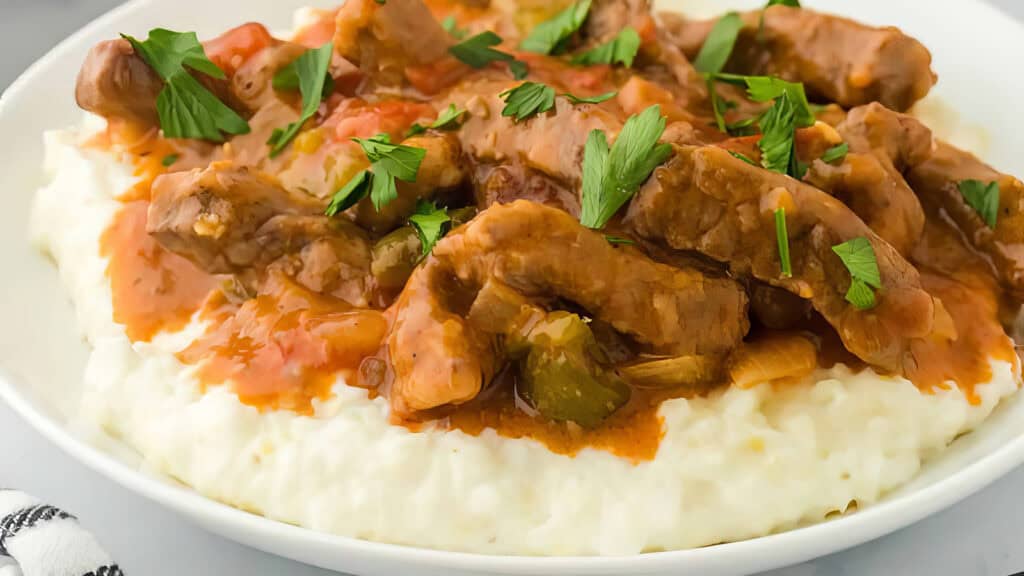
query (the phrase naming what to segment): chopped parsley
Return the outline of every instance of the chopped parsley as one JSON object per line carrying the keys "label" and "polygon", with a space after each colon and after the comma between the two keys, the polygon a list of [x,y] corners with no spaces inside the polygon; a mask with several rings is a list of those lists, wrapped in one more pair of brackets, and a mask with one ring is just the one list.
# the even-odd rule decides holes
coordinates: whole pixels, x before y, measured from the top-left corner
{"label": "chopped parsley", "polygon": [[640,46],[641,40],[638,32],[634,28],[626,26],[617,36],[608,42],[573,57],[571,63],[576,65],[615,64],[621,64],[628,68],[632,66]]}
{"label": "chopped parsley", "polygon": [[604,132],[596,129],[590,132],[584,149],[581,224],[599,230],[630,199],[658,165],[665,161],[671,154],[671,145],[657,143],[667,125],[658,105],[653,105],[637,115],[630,116],[610,149]]}
{"label": "chopped parsley", "polygon": [[525,82],[516,87],[505,91],[498,95],[507,103],[502,111],[502,116],[511,117],[517,122],[550,110],[554,107],[555,93],[553,88],[542,83],[530,82]]}
{"label": "chopped parsley", "polygon": [[760,121],[762,136],[758,142],[758,146],[761,152],[761,164],[765,169],[785,174],[789,173],[794,154],[795,108],[790,99],[788,93],[783,93],[762,117]]}
{"label": "chopped parsley", "polygon": [[328,70],[333,50],[333,44],[329,42],[318,48],[307,50],[292,63],[277,72],[274,79],[275,87],[291,85],[293,78],[297,78],[298,87],[302,96],[302,109],[300,118],[283,129],[275,129],[267,143],[271,147],[270,156],[274,157],[281,153],[300,131],[304,123],[315,115],[323,98],[328,75]]}
{"label": "chopped parsley", "polygon": [[705,74],[715,74],[721,71],[729,60],[743,23],[742,19],[737,12],[729,12],[718,20],[710,32],[693,64],[698,71]]}
{"label": "chopped parsley", "polygon": [[161,163],[163,167],[169,167],[176,163],[179,159],[181,155],[174,153],[166,155],[162,158]]}
{"label": "chopped parsley", "polygon": [[790,256],[788,231],[786,222],[785,207],[780,207],[774,211],[777,244],[780,260],[780,269],[783,276],[788,277],[792,277],[792,269]]}
{"label": "chopped parsley", "polygon": [[776,5],[781,5],[790,7],[801,8],[800,0],[769,0],[767,4],[766,3],[766,8]]}
{"label": "chopped parsley", "polygon": [[157,28],[150,31],[145,41],[140,41],[133,37],[122,35],[132,46],[135,51],[157,74],[166,83],[157,98],[157,109],[161,127],[166,137],[202,139],[218,142],[224,141],[224,134],[235,135],[249,133],[250,127],[246,120],[221,101],[190,73],[190,69],[216,79],[226,79],[224,72],[208,59],[202,46],[194,32],[184,33]]}
{"label": "chopped parsley", "polygon": [[726,151],[732,156],[743,161],[748,164],[754,166],[759,166],[756,162],[749,157],[742,153],[730,150]]}
{"label": "chopped parsley", "polygon": [[422,249],[421,257],[427,256],[436,244],[450,229],[452,221],[445,208],[439,208],[432,202],[420,199],[417,204],[414,214],[410,216],[408,221],[419,237]]}
{"label": "chopped parsley", "polygon": [[844,142],[829,149],[821,156],[821,160],[826,163],[841,163],[847,155],[849,151],[849,144]]}
{"label": "chopped parsley", "polygon": [[861,310],[871,309],[877,304],[874,291],[881,288],[881,280],[875,252],[869,240],[864,237],[858,237],[831,248],[838,255],[850,273],[851,279],[851,284],[845,296],[846,300]]}
{"label": "chopped parsley", "polygon": [[603,236],[609,244],[616,245],[634,245],[637,243],[635,241],[630,239],[607,234]]}
{"label": "chopped parsley", "polygon": [[421,163],[426,153],[425,149],[391,143],[390,138],[387,134],[379,134],[368,139],[353,138],[362,148],[371,164],[370,169],[359,172],[335,193],[326,211],[327,216],[332,216],[351,207],[366,196],[370,197],[377,211],[397,197],[396,179],[408,182],[414,182]]}
{"label": "chopped parsley", "polygon": [[604,102],[616,96],[618,92],[616,91],[613,91],[590,97],[582,97],[576,96],[570,93],[564,93],[561,95],[574,104],[596,104]]}
{"label": "chopped parsley", "polygon": [[775,77],[755,76],[743,76],[742,78],[748,89],[748,93],[751,99],[756,102],[766,102],[778,99],[782,94],[787,94],[795,108],[797,127],[808,127],[813,125],[816,120],[814,113],[807,99],[803,84],[789,82]]}
{"label": "chopped parsley", "polygon": [[441,113],[436,120],[427,126],[425,126],[415,123],[408,129],[407,136],[413,136],[425,133],[428,128],[443,130],[452,130],[459,127],[467,111],[458,109],[454,104],[449,104],[448,108]]}
{"label": "chopped parsley", "polygon": [[516,79],[524,78],[528,70],[525,63],[517,60],[510,54],[494,49],[493,46],[501,45],[503,39],[492,31],[484,31],[449,47],[449,52],[460,61],[476,69],[484,68],[494,62],[507,62],[511,71]]}
{"label": "chopped parsley", "polygon": [[441,25],[444,30],[455,39],[461,40],[466,37],[467,31],[463,29],[458,28],[457,20],[453,15],[449,15],[440,22]]}
{"label": "chopped parsley", "polygon": [[974,209],[989,228],[995,229],[997,222],[1000,198],[1000,190],[998,182],[985,183],[978,180],[969,179],[958,182],[958,188],[967,204]]}
{"label": "chopped parsley", "polygon": [[334,194],[325,212],[326,216],[333,216],[348,209],[356,204],[368,195],[370,190],[370,185],[373,175],[369,170],[362,170],[352,178],[340,189]]}
{"label": "chopped parsley", "polygon": [[567,40],[580,28],[587,17],[591,6],[591,0],[580,0],[548,20],[537,25],[521,43],[520,48],[526,51],[542,54],[556,54],[564,51]]}

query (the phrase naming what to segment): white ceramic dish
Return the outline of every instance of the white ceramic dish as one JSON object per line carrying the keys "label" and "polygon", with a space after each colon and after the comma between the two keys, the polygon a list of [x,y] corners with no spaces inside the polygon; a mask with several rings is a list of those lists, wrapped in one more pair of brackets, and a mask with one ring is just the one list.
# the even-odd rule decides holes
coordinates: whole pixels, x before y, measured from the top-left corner
{"label": "white ceramic dish", "polygon": [[[541,558],[484,556],[393,546],[333,536],[282,524],[210,501],[171,481],[139,471],[133,453],[112,438],[98,446],[84,442],[65,422],[76,404],[86,349],[75,328],[75,317],[51,264],[29,248],[26,228],[32,194],[42,179],[42,131],[74,124],[81,116],[73,101],[74,79],[85,53],[92,44],[122,31],[141,34],[155,26],[197,31],[207,37],[245,20],[263,21],[278,29],[287,27],[293,10],[304,5],[332,5],[335,0],[136,0],[105,15],[62,43],[25,73],[0,99],[0,158],[4,159],[0,180],[6,207],[0,214],[0,260],[4,267],[4,298],[0,299],[0,395],[36,428],[70,454],[119,483],[189,517],[210,530],[252,546],[301,561],[361,575],[565,574],[666,575],[670,574],[733,575],[774,568],[846,548],[899,529],[964,498],[1024,461],[1024,399],[1018,395],[1002,406],[979,430],[962,438],[910,484],[869,509],[830,522],[758,539],[693,550],[616,558]],[[1018,95],[1024,92],[1024,78],[1014,74],[1016,55],[1024,53],[1024,30],[1011,19],[979,0],[945,0],[921,2],[806,0],[814,8],[848,14],[870,23],[899,25],[931,48],[941,81],[933,94],[958,113],[963,124],[981,127],[985,136],[972,142],[995,166],[1019,175],[1024,173],[1024,122],[1018,114]],[[697,13],[756,7],[760,1],[666,0],[659,7]]]}

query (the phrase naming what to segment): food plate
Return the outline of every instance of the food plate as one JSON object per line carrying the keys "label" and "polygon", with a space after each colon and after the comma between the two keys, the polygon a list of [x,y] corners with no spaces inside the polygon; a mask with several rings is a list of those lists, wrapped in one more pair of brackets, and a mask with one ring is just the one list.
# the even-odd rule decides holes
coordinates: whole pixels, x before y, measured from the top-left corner
{"label": "food plate", "polygon": [[[4,95],[0,108],[0,127],[7,136],[0,146],[8,162],[2,178],[9,202],[0,227],[3,261],[8,264],[7,296],[0,305],[0,364],[3,368],[2,396],[46,436],[79,459],[122,484],[192,518],[209,529],[255,547],[317,565],[358,574],[665,574],[674,573],[739,574],[768,569],[849,547],[907,525],[970,494],[1024,461],[1024,416],[1019,395],[1004,404],[980,429],[962,438],[911,483],[866,510],[825,523],[757,539],[685,551],[610,558],[534,558],[473,555],[403,547],[332,536],[279,523],[215,503],[165,478],[138,471],[138,460],[126,446],[65,424],[76,402],[86,350],[75,329],[75,314],[67,303],[56,273],[28,244],[27,222],[32,193],[42,181],[41,132],[74,124],[80,115],[72,100],[74,77],[89,46],[123,31],[141,33],[156,26],[194,30],[207,38],[245,18],[286,28],[293,10],[304,5],[332,3],[295,1],[246,2],[244,15],[222,3],[150,0],[131,3],[112,12],[73,36],[34,66]],[[1005,72],[1013,67],[1010,56],[1024,48],[1019,26],[985,4],[965,0],[934,3],[926,14],[917,6],[872,0],[857,3],[855,13],[847,2],[823,1],[810,3],[815,9],[844,13],[870,23],[898,25],[931,48],[941,80],[927,104],[933,113],[956,110],[955,125],[965,127],[943,135],[976,151],[1005,172],[1024,174],[1024,163],[1015,157],[1024,144],[1012,112],[1023,81]],[[716,3],[679,1],[662,3],[658,7],[696,14],[712,13],[729,7],[753,8],[759,3]]]}

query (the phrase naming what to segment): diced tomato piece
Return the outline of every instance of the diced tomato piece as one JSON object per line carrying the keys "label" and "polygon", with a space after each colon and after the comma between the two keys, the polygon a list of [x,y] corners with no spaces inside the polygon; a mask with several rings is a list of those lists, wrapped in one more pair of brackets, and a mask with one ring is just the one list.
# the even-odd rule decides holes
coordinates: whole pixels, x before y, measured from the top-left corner
{"label": "diced tomato piece", "polygon": [[405,74],[411,85],[425,95],[434,95],[452,85],[469,72],[470,68],[453,58],[443,58],[436,62],[426,65],[410,67],[406,69]]}
{"label": "diced tomato piece", "polygon": [[667,89],[657,84],[634,75],[620,90],[617,98],[620,105],[627,114],[637,114],[654,104],[660,105],[662,114],[666,116],[670,121],[686,120],[692,117],[689,113],[677,104],[674,95]]}
{"label": "diced tomato piece", "polygon": [[399,100],[386,100],[374,103],[368,103],[359,99],[349,99],[344,101],[333,111],[327,124],[334,124],[335,137],[340,140],[347,140],[353,137],[367,138],[380,133],[387,133],[396,141],[400,141],[412,123],[418,120],[431,120],[437,115],[435,109],[429,104]]}
{"label": "diced tomato piece", "polygon": [[249,58],[261,50],[273,45],[276,41],[265,27],[258,23],[247,23],[226,32],[220,36],[204,43],[204,49],[209,59],[230,76]]}

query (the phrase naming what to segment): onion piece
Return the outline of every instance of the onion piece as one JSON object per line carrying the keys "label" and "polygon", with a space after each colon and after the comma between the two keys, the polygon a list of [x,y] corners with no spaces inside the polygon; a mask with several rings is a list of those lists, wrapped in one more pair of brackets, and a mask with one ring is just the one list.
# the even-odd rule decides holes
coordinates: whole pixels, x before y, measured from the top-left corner
{"label": "onion piece", "polygon": [[687,387],[702,388],[718,379],[721,373],[722,358],[715,356],[690,355],[640,361],[617,368],[620,375],[634,386],[640,388],[657,389],[677,387]]}
{"label": "onion piece", "polygon": [[730,356],[728,364],[728,373],[734,385],[743,388],[748,388],[786,378],[799,378],[810,374],[817,366],[817,349],[814,343],[802,335],[790,334],[788,335],[775,335],[759,340],[746,343]]}

